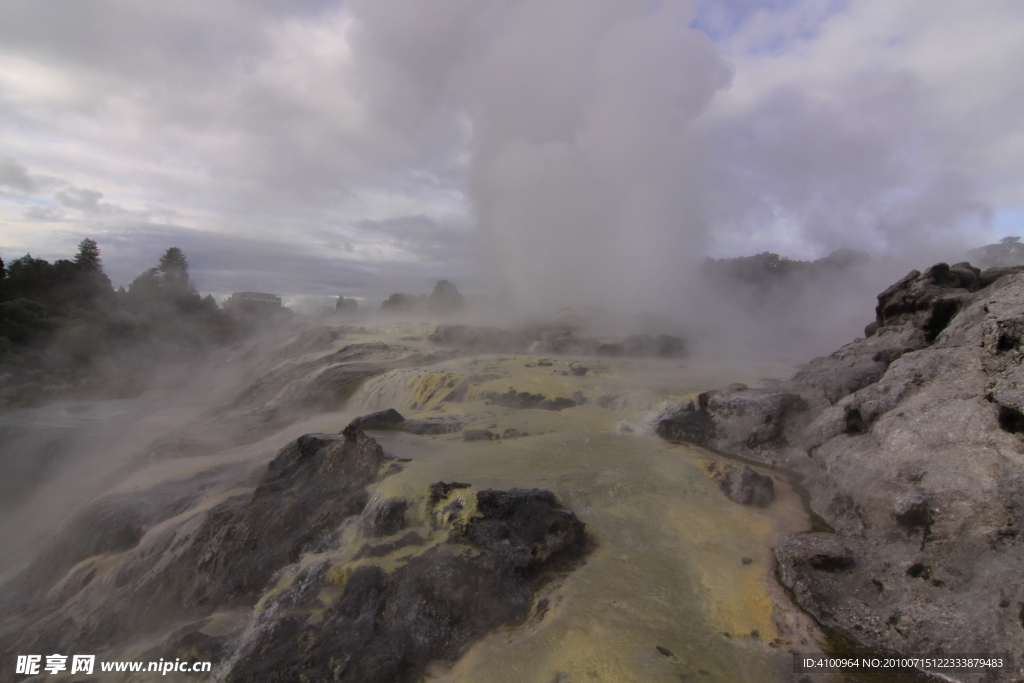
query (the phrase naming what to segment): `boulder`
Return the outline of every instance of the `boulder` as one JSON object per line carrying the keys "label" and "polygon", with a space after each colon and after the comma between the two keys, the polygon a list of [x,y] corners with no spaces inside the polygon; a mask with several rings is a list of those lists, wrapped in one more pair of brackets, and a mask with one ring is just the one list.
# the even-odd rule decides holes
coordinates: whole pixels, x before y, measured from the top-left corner
{"label": "boulder", "polygon": [[720,484],[722,491],[733,501],[741,504],[762,507],[768,507],[774,499],[774,481],[770,476],[760,474],[750,467],[746,465],[740,469],[734,469],[727,473]]}

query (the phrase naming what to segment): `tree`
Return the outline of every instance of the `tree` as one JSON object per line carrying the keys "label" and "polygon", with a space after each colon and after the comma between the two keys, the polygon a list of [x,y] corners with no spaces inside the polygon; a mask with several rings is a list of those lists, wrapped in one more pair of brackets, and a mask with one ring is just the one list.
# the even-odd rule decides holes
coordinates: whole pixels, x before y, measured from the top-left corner
{"label": "tree", "polygon": [[84,272],[95,272],[102,271],[102,263],[98,246],[96,242],[88,238],[81,240],[78,246],[78,252],[73,262]]}
{"label": "tree", "polygon": [[161,285],[160,272],[158,268],[150,268],[135,278],[128,288],[128,295],[134,300],[147,299],[154,299],[160,296],[161,290]]}
{"label": "tree", "polygon": [[167,287],[175,289],[187,289],[190,283],[188,273],[189,264],[183,252],[177,246],[168,249],[159,261],[158,269],[161,274],[161,281]]}

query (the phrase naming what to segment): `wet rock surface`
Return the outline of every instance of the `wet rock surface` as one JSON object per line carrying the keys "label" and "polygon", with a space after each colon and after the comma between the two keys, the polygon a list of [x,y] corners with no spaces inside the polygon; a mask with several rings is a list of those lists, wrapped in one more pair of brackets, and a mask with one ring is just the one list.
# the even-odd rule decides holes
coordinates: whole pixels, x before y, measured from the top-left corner
{"label": "wet rock surface", "polygon": [[454,433],[462,430],[463,424],[452,420],[434,419],[421,419],[407,420],[394,409],[387,409],[355,418],[351,424],[361,429],[385,431],[389,430],[405,432],[420,435],[434,435]]}
{"label": "wet rock surface", "polygon": [[[254,488],[212,505],[198,505],[202,486],[172,486],[99,499],[76,516],[43,554],[0,593],[0,652],[115,652],[141,637],[155,643],[146,656],[217,660],[227,681],[417,681],[433,661],[456,659],[468,645],[499,626],[522,619],[545,572],[564,572],[584,554],[584,525],[549,492],[536,490],[472,491],[468,484],[439,482],[424,490],[422,499],[392,498],[370,502],[367,488],[390,471],[382,448],[353,423],[341,435],[308,434],[285,446],[267,466]],[[206,631],[206,626],[225,614],[242,615],[234,628]],[[354,520],[364,542],[347,552],[343,532]],[[430,531],[409,528],[425,504]],[[375,558],[394,557],[391,570],[372,564]],[[216,479],[217,470],[195,476]]]}
{"label": "wet rock surface", "polygon": [[938,264],[922,273],[915,270],[881,294],[868,337],[852,342],[830,356],[814,360],[787,381],[765,389],[732,388],[703,394],[697,402],[660,422],[657,432],[666,440],[703,446],[793,470],[802,476],[814,510],[834,529],[835,534],[809,534],[783,539],[776,550],[780,581],[792,590],[799,603],[825,625],[841,630],[872,650],[900,652],[1020,652],[1024,644],[1020,607],[1024,602],[1024,588],[1017,579],[1024,554],[1020,537],[1024,516],[1024,369],[1024,275],[1013,269],[979,270],[967,264]]}

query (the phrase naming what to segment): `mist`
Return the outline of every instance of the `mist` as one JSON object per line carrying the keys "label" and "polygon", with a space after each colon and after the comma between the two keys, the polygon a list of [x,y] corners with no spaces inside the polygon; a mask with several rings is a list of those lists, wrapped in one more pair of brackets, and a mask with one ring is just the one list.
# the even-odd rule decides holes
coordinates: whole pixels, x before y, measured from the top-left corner
{"label": "mist", "polygon": [[[866,251],[875,264],[849,286],[829,285],[794,295],[787,323],[760,336],[783,340],[799,317],[849,338],[870,318],[875,294],[910,269],[963,260],[965,251],[1021,231],[1021,84],[1008,67],[1021,61],[1020,6],[1007,1],[971,11],[917,1],[826,3],[539,1],[450,1],[428,6],[385,0],[374,2],[192,6],[146,10],[99,1],[54,20],[32,3],[15,3],[1,31],[10,53],[0,61],[3,112],[19,125],[5,130],[0,176],[0,253],[8,260],[30,250],[47,259],[92,234],[117,266],[115,285],[139,272],[160,244],[181,243],[193,258],[195,279],[219,298],[239,290],[270,291],[296,302],[341,295],[373,305],[397,291],[426,292],[438,279],[451,279],[470,298],[511,303],[501,314],[523,319],[550,316],[565,307],[596,306],[619,315],[653,313],[706,333],[715,328],[730,340],[758,334],[729,332],[729,323],[746,315],[700,276],[702,259],[769,253],[812,261],[843,247]],[[834,335],[813,347],[826,352]]]}
{"label": "mist", "polygon": [[[942,260],[957,262],[994,231],[995,210],[978,171],[985,150],[1008,130],[983,131],[954,119],[958,109],[982,106],[984,97],[949,103],[964,83],[935,79],[935,65],[921,59],[936,35],[954,30],[946,12],[915,27],[892,15],[887,30],[902,41],[879,49],[890,57],[860,55],[844,63],[833,52],[841,39],[850,47],[876,39],[878,30],[851,24],[880,12],[869,2],[828,13],[797,4],[775,14],[760,10],[747,17],[762,22],[759,36],[750,25],[717,42],[694,25],[707,18],[686,2],[637,3],[569,2],[449,3],[441,7],[411,8],[400,2],[353,3],[352,56],[365,66],[365,93],[374,115],[410,137],[437,129],[437,121],[456,122],[466,143],[462,163],[467,199],[477,230],[470,268],[453,275],[506,296],[523,315],[549,315],[568,306],[598,306],[620,314],[650,312],[666,315],[716,344],[772,352],[795,345],[804,353],[825,353],[858,335],[873,316],[874,296],[908,271]],[[865,251],[872,263],[832,278],[795,282],[766,308],[754,311],[700,275],[704,256],[745,256],[767,250],[796,259],[818,259],[841,247]],[[763,49],[773,30],[786,37],[785,19],[803,21],[809,34],[801,48]],[[1001,67],[955,52],[946,60],[995,79]],[[830,77],[808,72],[814,54],[834,70]],[[777,70],[761,84],[750,79],[774,62]],[[982,29],[995,15],[978,18],[969,30]],[[1006,101],[1020,96],[1020,88],[1010,88]]]}

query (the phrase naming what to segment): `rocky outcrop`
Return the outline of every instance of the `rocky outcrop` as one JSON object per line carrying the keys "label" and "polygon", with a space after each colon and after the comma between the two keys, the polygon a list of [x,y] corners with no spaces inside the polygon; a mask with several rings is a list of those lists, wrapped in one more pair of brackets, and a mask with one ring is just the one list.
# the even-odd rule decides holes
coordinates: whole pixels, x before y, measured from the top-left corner
{"label": "rocky outcrop", "polygon": [[480,392],[478,398],[498,406],[520,409],[528,409],[533,408],[545,410],[558,411],[578,405],[576,400],[566,397],[559,397],[549,398],[539,394],[534,394],[524,391],[517,392],[513,387],[506,392]]}
{"label": "rocky outcrop", "polygon": [[440,325],[428,338],[436,344],[488,352],[515,352],[539,355],[547,354],[560,355],[593,355],[631,357],[650,357],[673,358],[686,356],[690,350],[686,340],[677,336],[665,334],[648,334],[628,335],[611,341],[587,336],[572,327],[559,326],[537,327],[515,331],[494,328],[459,325]]}
{"label": "rocky outcrop", "polygon": [[633,357],[645,357],[670,358],[685,357],[688,353],[688,347],[684,339],[673,335],[661,334],[653,335],[643,334],[626,336],[621,342],[599,344],[597,350],[597,355]]}
{"label": "rocky outcrop", "polygon": [[454,313],[465,307],[465,299],[454,284],[446,280],[439,280],[430,295],[417,295],[402,293],[391,294],[380,306],[380,312],[397,314],[428,313],[433,315],[444,316]]}
{"label": "rocky outcrop", "polygon": [[[266,618],[255,641],[241,656],[226,679],[231,682],[294,681],[299,675],[308,679],[377,683],[418,681],[432,661],[453,661],[473,642],[495,628],[525,618],[533,591],[530,581],[557,557],[577,556],[585,549],[584,526],[572,513],[561,509],[553,495],[546,491],[514,489],[510,491],[487,490],[476,493],[477,514],[452,530],[449,545],[437,546],[413,558],[390,574],[376,566],[359,566],[346,577],[341,595],[328,606],[322,603],[314,589],[328,584],[325,571],[276,596],[277,603],[289,605],[287,610],[265,609]],[[463,485],[434,485],[433,505],[440,505]],[[470,553],[458,552],[462,545],[474,550]]]}
{"label": "rocky outcrop", "polygon": [[443,419],[429,419],[407,420],[394,409],[388,409],[358,417],[350,424],[363,430],[400,431],[420,435],[430,435],[447,434],[461,431],[464,425],[462,423]]}
{"label": "rocky outcrop", "polygon": [[[524,619],[538,585],[552,566],[566,572],[585,550],[584,525],[546,490],[471,491],[467,484],[438,482],[422,492],[422,499],[393,498],[371,502],[368,487],[398,469],[373,439],[352,423],[340,435],[308,434],[285,446],[270,463],[254,488],[204,506],[203,491],[224,475],[221,467],[199,475],[205,480],[101,499],[85,509],[32,565],[4,587],[0,600],[0,652],[122,652],[143,637],[152,645],[147,658],[217,659],[227,681],[417,681],[433,661],[456,659],[471,643],[497,627]],[[205,627],[225,614],[248,615],[232,629],[208,632]],[[343,530],[353,524],[360,530],[362,548],[343,547]],[[358,560],[395,555],[390,571]]]}
{"label": "rocky outcrop", "polygon": [[792,590],[800,604],[825,625],[842,630],[872,649],[902,652],[1020,652],[1024,642],[1021,614],[1024,589],[1016,579],[1024,556],[1024,505],[1024,307],[1024,275],[1011,270],[981,271],[966,264],[937,264],[923,273],[913,271],[879,296],[875,319],[867,338],[856,340],[830,356],[812,361],[792,378],[768,389],[733,388],[702,394],[696,403],[661,421],[657,431],[667,440],[701,445],[794,470],[802,476],[813,508],[836,532],[785,538],[776,550],[780,580]]}
{"label": "rocky outcrop", "polygon": [[740,469],[733,470],[726,474],[720,485],[723,492],[733,501],[741,504],[762,507],[768,507],[774,499],[774,482],[771,476],[758,473],[749,466],[745,466]]}

